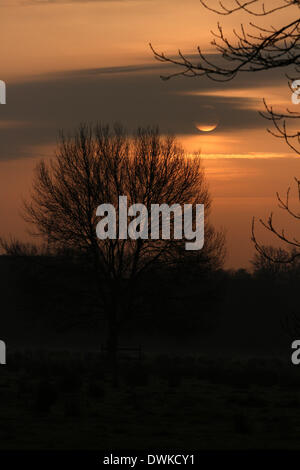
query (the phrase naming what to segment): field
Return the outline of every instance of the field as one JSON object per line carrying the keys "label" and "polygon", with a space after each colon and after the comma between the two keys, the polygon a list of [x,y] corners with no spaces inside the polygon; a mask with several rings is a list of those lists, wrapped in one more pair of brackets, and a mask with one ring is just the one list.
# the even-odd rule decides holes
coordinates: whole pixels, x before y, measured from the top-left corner
{"label": "field", "polygon": [[214,449],[300,449],[300,376],[297,367],[284,365],[279,359],[245,359],[241,361],[224,361],[202,357],[179,357],[161,356],[136,360],[120,359],[120,382],[118,388],[112,385],[105,359],[100,354],[38,351],[24,351],[9,354],[9,368],[1,365],[0,386],[1,408],[0,431],[1,449],[94,449],[98,450],[131,449],[141,450],[174,448],[187,450]]}

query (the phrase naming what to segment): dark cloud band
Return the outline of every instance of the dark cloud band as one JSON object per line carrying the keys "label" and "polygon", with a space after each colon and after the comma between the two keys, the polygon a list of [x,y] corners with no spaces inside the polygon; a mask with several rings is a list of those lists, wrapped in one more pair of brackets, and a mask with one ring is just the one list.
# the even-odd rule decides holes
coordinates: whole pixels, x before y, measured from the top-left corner
{"label": "dark cloud band", "polygon": [[[29,148],[55,142],[59,128],[71,130],[81,122],[93,122],[97,121],[110,122],[120,121],[130,130],[140,125],[149,125],[158,124],[163,132],[188,135],[199,132],[195,129],[195,122],[204,119],[207,107],[213,106],[218,115],[219,126],[222,131],[232,132],[243,129],[265,128],[266,122],[257,113],[255,104],[257,100],[249,97],[245,91],[245,97],[231,97],[226,95],[212,96],[208,93],[214,90],[229,90],[235,88],[263,87],[281,83],[282,75],[273,73],[256,75],[256,80],[249,82],[246,76],[225,84],[217,84],[208,80],[188,80],[182,77],[167,82],[160,80],[161,65],[155,63],[136,66],[108,67],[63,72],[40,77],[23,83],[7,84],[7,104],[0,107],[0,134],[1,144],[0,159],[23,158],[30,156]],[[25,124],[13,126],[14,122]],[[192,94],[201,90],[201,95]],[[12,123],[9,127],[6,123]]]}

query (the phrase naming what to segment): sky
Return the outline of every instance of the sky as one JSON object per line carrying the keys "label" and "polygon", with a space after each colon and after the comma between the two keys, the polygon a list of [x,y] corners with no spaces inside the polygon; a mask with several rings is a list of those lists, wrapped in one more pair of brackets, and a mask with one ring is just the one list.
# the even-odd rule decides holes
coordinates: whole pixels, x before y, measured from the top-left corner
{"label": "sky", "polygon": [[[172,55],[180,48],[186,54],[195,55],[197,44],[214,60],[218,60],[211,45],[211,30],[215,30],[217,21],[221,21],[229,36],[232,29],[243,23],[249,28],[247,15],[241,13],[222,18],[203,8],[198,0],[0,0],[1,29],[0,36],[2,47],[0,77],[7,84],[7,105],[0,105],[0,201],[1,235],[27,238],[26,226],[19,213],[22,199],[27,197],[30,189],[33,168],[40,158],[48,159],[54,154],[59,128],[71,132],[81,122],[108,122],[121,121],[130,131],[139,125],[158,124],[162,132],[173,132],[188,152],[200,151],[213,199],[212,220],[217,227],[224,227],[227,234],[227,253],[226,267],[247,267],[254,251],[250,238],[252,216],[265,218],[272,210],[279,225],[288,223],[276,203],[275,192],[283,193],[291,186],[299,168],[298,157],[282,142],[266,132],[267,122],[257,112],[263,109],[263,97],[279,109],[289,106],[292,110],[291,95],[283,70],[243,75],[230,82],[218,83],[205,79],[179,77],[163,82],[159,75],[173,71],[166,66],[156,61],[149,47],[149,41],[159,51]],[[272,24],[276,26],[298,12],[285,10],[273,17]],[[264,243],[273,243],[263,230],[258,230],[260,238]],[[257,23],[265,25],[266,19],[257,18]],[[210,132],[205,132],[209,127],[216,128]],[[295,202],[296,191],[291,195]]]}

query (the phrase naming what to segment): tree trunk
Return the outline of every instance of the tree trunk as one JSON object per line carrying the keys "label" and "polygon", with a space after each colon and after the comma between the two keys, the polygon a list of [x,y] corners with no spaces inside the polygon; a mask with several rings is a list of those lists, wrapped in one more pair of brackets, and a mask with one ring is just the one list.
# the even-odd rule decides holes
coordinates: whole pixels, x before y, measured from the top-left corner
{"label": "tree trunk", "polygon": [[112,313],[108,320],[108,329],[107,344],[107,348],[108,360],[110,365],[112,376],[112,382],[114,387],[117,387],[119,383],[118,368],[118,331],[116,317],[115,312],[110,312]]}

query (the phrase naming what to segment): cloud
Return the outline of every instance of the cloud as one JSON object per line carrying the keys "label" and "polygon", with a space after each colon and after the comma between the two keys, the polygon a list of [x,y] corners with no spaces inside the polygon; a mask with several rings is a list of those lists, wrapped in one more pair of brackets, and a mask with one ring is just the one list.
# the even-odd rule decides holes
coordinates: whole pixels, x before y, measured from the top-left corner
{"label": "cloud", "polygon": [[[158,67],[156,63],[151,64],[129,65],[122,66],[102,67],[95,68],[74,70],[66,72],[67,71],[60,72],[56,72],[54,76],[63,78],[61,77],[73,76],[71,77],[80,76],[96,75],[107,74],[112,74],[133,73],[147,71],[158,71]],[[167,65],[161,68],[167,69],[168,67]]]}
{"label": "cloud", "polygon": [[[189,80],[182,77],[165,82],[159,79],[161,64],[130,65],[119,67],[102,67],[85,70],[76,70],[38,77],[31,81],[7,84],[7,104],[1,107],[0,132],[1,147],[0,160],[33,156],[33,148],[55,143],[59,129],[73,130],[80,122],[110,122],[121,121],[130,131],[140,125],[149,125],[158,124],[163,132],[169,132],[182,135],[199,135],[194,123],[205,118],[205,114],[208,106],[213,106],[218,114],[219,126],[215,133],[233,133],[240,130],[261,129],[266,127],[266,122],[258,114],[254,105],[257,100],[246,95],[241,97],[213,95],[211,90],[258,87],[264,83],[279,83],[282,78],[279,74],[269,73],[268,77],[264,74],[251,82],[244,78],[220,85],[207,79]],[[192,93],[201,89],[201,95]],[[13,125],[14,122],[23,124]]]}

